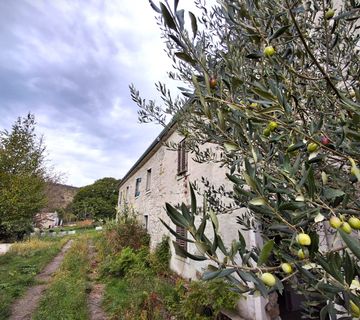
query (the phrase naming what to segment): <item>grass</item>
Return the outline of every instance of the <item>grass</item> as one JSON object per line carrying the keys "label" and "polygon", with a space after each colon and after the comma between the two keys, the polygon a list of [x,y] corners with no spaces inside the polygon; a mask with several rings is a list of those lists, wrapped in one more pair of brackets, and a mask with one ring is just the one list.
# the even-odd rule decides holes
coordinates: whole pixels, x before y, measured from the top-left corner
{"label": "grass", "polygon": [[126,320],[135,319],[147,319],[160,320],[171,319],[171,306],[175,306],[177,299],[177,294],[174,286],[164,279],[151,272],[138,273],[138,274],[123,278],[108,277],[106,283],[105,294],[103,304],[105,310],[113,320],[118,319]]}
{"label": "grass", "polygon": [[144,320],[164,320],[171,319],[173,308],[178,304],[178,295],[174,283],[173,276],[168,267],[170,255],[170,249],[168,245],[168,239],[164,239],[154,254],[150,254],[148,245],[148,236],[134,220],[109,224],[104,228],[104,232],[99,235],[96,242],[99,261],[99,272],[102,276],[100,280],[106,285],[103,300],[103,308],[111,320],[131,320],[135,319]]}
{"label": "grass", "polygon": [[[166,237],[157,247],[154,253],[150,253],[148,246],[138,250],[126,247],[118,253],[98,255],[103,258],[100,269],[105,285],[105,294],[103,302],[103,307],[112,320],[131,320],[135,319],[144,320],[168,320],[172,319],[185,320],[195,320],[216,319],[222,309],[233,309],[239,298],[238,294],[232,291],[230,286],[222,280],[216,280],[207,282],[201,281],[195,281],[188,283],[170,271],[167,265],[171,254]],[[107,253],[107,238],[103,239],[99,238],[100,254],[102,247]]]}
{"label": "grass", "polygon": [[10,313],[10,307],[13,301],[24,293],[24,290],[35,283],[35,275],[39,273],[56,255],[67,239],[63,238],[61,239],[42,239],[44,240],[34,239],[28,241],[14,244],[8,253],[0,256],[0,320],[7,319]]}
{"label": "grass", "polygon": [[32,319],[37,320],[77,320],[88,319],[87,302],[87,288],[88,286],[87,273],[89,266],[87,247],[87,238],[83,236],[78,238],[66,254],[63,262],[59,270],[55,275],[54,278],[42,299],[39,306]]}

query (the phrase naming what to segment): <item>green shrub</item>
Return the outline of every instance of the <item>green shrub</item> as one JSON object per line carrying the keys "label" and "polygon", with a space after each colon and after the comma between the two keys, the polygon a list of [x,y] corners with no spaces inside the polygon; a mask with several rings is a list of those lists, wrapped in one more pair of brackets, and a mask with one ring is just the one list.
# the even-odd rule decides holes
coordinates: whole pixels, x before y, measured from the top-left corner
{"label": "green shrub", "polygon": [[113,256],[109,256],[105,261],[103,266],[102,269],[103,274],[109,274],[123,277],[134,265],[138,263],[138,258],[136,254],[131,247],[126,247],[118,254]]}
{"label": "green shrub", "polygon": [[238,294],[232,291],[229,284],[221,280],[215,280],[211,281],[194,281],[190,283],[188,287],[181,284],[177,286],[177,291],[180,297],[179,307],[180,306],[179,314],[180,318],[192,320],[215,319],[221,310],[226,309],[234,309],[239,298]]}
{"label": "green shrub", "polygon": [[149,268],[148,257],[149,256],[147,247],[145,247],[140,250],[136,251],[129,247],[124,247],[120,253],[113,255],[109,255],[103,262],[101,267],[101,271],[102,275],[110,275],[119,276],[123,277],[128,275],[129,271],[131,274],[142,273],[146,271]]}
{"label": "green shrub", "polygon": [[151,266],[156,273],[158,273],[163,274],[168,272],[169,270],[169,262],[171,257],[171,253],[169,243],[169,238],[168,236],[164,236],[161,242],[157,245],[155,250],[153,254],[151,254],[150,259]]}

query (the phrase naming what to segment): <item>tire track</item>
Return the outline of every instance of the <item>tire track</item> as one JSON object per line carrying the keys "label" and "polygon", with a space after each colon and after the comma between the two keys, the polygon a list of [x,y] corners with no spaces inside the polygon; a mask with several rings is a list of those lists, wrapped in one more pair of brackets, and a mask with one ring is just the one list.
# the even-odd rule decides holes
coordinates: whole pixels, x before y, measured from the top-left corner
{"label": "tire track", "polygon": [[88,300],[89,320],[106,320],[107,316],[101,306],[103,298],[105,288],[104,284],[96,283],[98,262],[96,260],[96,248],[91,242],[89,245],[89,258],[91,265],[91,269],[89,275],[91,283],[91,290],[88,296]]}
{"label": "tire track", "polygon": [[60,252],[43,270],[43,271],[36,276],[36,280],[43,283],[31,287],[26,291],[25,295],[20,298],[13,303],[11,310],[11,315],[8,320],[29,320],[36,309],[42,296],[44,292],[48,286],[52,276],[59,267],[64,258],[65,254],[70,248],[72,246],[73,240],[69,240],[63,247]]}

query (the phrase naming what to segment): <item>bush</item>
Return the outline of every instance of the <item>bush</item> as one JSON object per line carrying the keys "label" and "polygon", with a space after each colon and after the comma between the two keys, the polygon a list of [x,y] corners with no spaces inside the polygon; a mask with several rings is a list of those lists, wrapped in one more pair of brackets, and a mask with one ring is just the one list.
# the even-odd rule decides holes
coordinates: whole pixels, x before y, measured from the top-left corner
{"label": "bush", "polygon": [[234,309],[239,298],[238,294],[231,290],[231,286],[227,283],[219,279],[211,281],[192,281],[187,288],[183,283],[178,284],[177,289],[180,298],[179,303],[180,308],[178,312],[180,317],[182,318],[191,320],[214,319],[218,316],[219,312],[224,309]]}
{"label": "bush", "polygon": [[145,247],[140,250],[136,251],[129,247],[125,247],[120,253],[116,254],[108,255],[104,260],[101,267],[101,272],[103,276],[110,275],[123,277],[127,276],[131,277],[135,277],[140,274],[142,275],[148,272],[153,273],[150,269],[149,258],[149,251],[147,247]]}
{"label": "bush", "polygon": [[169,269],[169,262],[171,257],[171,253],[169,243],[169,237],[165,236],[164,236],[161,242],[157,245],[155,250],[154,253],[150,255],[150,260],[151,266],[156,273],[161,274],[168,273]]}
{"label": "bush", "polygon": [[106,249],[110,252],[115,254],[121,252],[123,248],[128,247],[137,250],[145,246],[147,247],[149,246],[150,238],[145,228],[144,228],[135,220],[127,220],[129,221],[110,222],[106,223],[105,227],[104,234]]}
{"label": "bush", "polygon": [[139,256],[135,253],[133,249],[129,247],[125,247],[119,254],[115,255],[110,255],[104,262],[101,269],[103,275],[109,274],[123,277],[132,268],[136,265],[140,263]]}

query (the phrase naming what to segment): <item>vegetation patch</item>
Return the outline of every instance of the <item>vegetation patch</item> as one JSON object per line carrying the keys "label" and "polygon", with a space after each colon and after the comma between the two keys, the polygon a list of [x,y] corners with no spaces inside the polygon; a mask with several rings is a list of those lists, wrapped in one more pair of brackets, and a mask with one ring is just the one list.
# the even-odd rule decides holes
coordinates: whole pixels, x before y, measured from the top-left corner
{"label": "vegetation patch", "polygon": [[105,246],[104,250],[108,253],[112,252],[111,253],[115,254],[120,252],[123,248],[128,247],[132,248],[137,250],[144,246],[148,246],[150,238],[146,230],[135,220],[137,219],[130,217],[132,218],[127,218],[125,222],[108,222],[105,226],[104,234]]}
{"label": "vegetation patch", "polygon": [[0,319],[3,320],[8,318],[10,313],[10,307],[13,301],[24,293],[25,289],[35,283],[35,277],[56,255],[67,239],[64,238],[60,239],[46,239],[42,240],[34,239],[24,242],[14,244],[11,248],[9,252],[4,255],[0,256]]}
{"label": "vegetation patch", "polygon": [[87,271],[89,267],[87,244],[86,237],[80,237],[73,245],[66,255],[62,264],[59,270],[56,274],[51,284],[40,303],[40,305],[33,318],[36,320],[42,320],[49,319],[54,320],[59,319],[70,319],[79,320],[88,318],[87,305],[87,289],[88,285],[87,280]]}
{"label": "vegetation patch", "polygon": [[128,277],[117,279],[113,277],[109,277],[106,283],[106,291],[104,299],[104,305],[105,309],[109,314],[112,319],[170,319],[171,315],[168,303],[173,301],[177,294],[171,284],[164,279],[157,277],[153,274],[145,273],[142,275],[139,274],[135,277]]}
{"label": "vegetation patch", "polygon": [[[189,284],[170,271],[169,267],[170,251],[168,238],[164,237],[157,247],[155,251],[150,253],[148,246],[143,246],[137,249],[142,241],[137,234],[129,243],[135,245],[131,247],[124,247],[117,251],[113,245],[113,238],[107,235],[117,233],[120,240],[123,238],[122,230],[127,230],[128,221],[124,222],[108,224],[104,236],[98,243],[102,251],[101,276],[106,285],[103,305],[111,319],[122,319],[126,320],[135,319],[153,320],[174,319],[215,319],[220,310],[226,308],[233,308],[238,299],[238,295],[229,290],[229,286],[222,280],[207,282],[196,282]],[[137,224],[135,228],[142,228],[132,219],[131,226]]]}
{"label": "vegetation patch", "polygon": [[166,276],[169,272],[169,264],[171,256],[171,253],[169,243],[169,237],[167,236],[163,236],[163,238],[161,242],[157,245],[156,249],[150,256],[150,261],[152,269],[158,274],[160,275],[162,274]]}
{"label": "vegetation patch", "polygon": [[179,303],[176,310],[181,319],[194,319],[198,320],[207,319],[216,319],[222,309],[234,309],[239,299],[239,294],[231,290],[231,286],[220,278],[216,280],[206,281],[193,281],[188,285],[180,282],[177,287],[177,293],[179,296]]}

